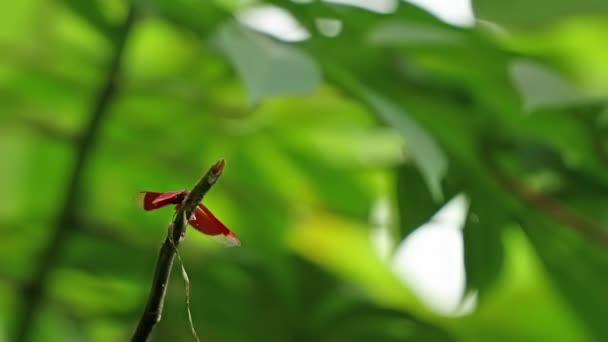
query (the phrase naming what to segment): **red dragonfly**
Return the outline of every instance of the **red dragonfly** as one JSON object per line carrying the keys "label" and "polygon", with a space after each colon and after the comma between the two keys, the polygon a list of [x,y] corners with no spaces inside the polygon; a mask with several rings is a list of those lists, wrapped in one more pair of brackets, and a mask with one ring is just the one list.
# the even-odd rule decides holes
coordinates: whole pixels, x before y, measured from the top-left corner
{"label": "red dragonfly", "polygon": [[[240,246],[240,241],[233,232],[228,229],[222,222],[217,219],[205,205],[199,203],[188,223],[197,230],[216,239],[222,243],[231,246]],[[160,192],[143,191],[138,195],[137,200],[138,204],[146,211],[154,210],[169,205],[175,205],[175,211],[179,210],[181,204],[188,193],[188,190],[179,190],[160,193]]]}

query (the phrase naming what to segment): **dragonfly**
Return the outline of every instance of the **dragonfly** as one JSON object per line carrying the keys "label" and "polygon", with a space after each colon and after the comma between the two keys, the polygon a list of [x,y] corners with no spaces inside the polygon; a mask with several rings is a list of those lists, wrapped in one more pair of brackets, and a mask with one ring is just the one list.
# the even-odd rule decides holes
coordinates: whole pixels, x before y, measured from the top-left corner
{"label": "dragonfly", "polygon": [[[231,246],[240,246],[240,241],[233,232],[229,229],[218,219],[213,214],[205,205],[199,203],[188,222],[191,227],[204,234],[209,236],[226,245]],[[189,191],[185,190],[178,190],[176,191],[159,192],[147,191],[143,191],[138,194],[137,199],[138,205],[146,211],[155,210],[167,206],[174,205],[175,211],[179,210],[184,199],[188,195]]]}

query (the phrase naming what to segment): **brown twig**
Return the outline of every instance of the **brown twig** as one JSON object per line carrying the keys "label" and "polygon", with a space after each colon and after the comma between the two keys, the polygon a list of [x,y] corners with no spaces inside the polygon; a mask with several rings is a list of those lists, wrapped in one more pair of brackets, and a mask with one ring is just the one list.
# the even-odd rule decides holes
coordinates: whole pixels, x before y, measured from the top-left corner
{"label": "brown twig", "polygon": [[482,158],[490,171],[505,188],[525,202],[540,210],[557,221],[592,240],[608,246],[608,230],[584,216],[576,212],[563,204],[559,201],[549,196],[536,191],[511,176],[500,167],[487,147],[490,144],[485,144],[486,147],[482,153]]}
{"label": "brown twig", "polygon": [[182,238],[185,234],[186,227],[188,222],[187,218],[191,217],[196,207],[201,201],[205,195],[215,183],[221,174],[225,164],[224,160],[220,160],[212,166],[193,188],[186,197],[169,226],[168,234],[160,250],[155,272],[150,292],[146,306],[131,341],[135,342],[146,341],[155,325],[160,321],[165,297],[171,272],[177,249]]}
{"label": "brown twig", "polygon": [[125,44],[134,22],[134,9],[130,7],[128,13],[117,34],[114,44],[114,50],[107,75],[96,96],[88,124],[82,133],[65,197],[54,226],[48,246],[43,250],[40,258],[41,262],[28,284],[24,287],[22,311],[16,326],[15,341],[21,342],[27,340],[33,326],[36,313],[44,298],[49,276],[61,253],[70,234],[76,227],[73,217],[77,206],[77,198],[81,185],[85,166],[91,156],[92,149],[103,121],[116,94],[116,87]]}

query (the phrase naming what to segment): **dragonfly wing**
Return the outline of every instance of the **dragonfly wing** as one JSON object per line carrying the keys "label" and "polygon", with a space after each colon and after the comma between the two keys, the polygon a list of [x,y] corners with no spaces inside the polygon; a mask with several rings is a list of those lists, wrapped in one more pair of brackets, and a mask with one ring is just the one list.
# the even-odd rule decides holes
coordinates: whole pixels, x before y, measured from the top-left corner
{"label": "dragonfly wing", "polygon": [[182,202],[185,197],[189,192],[186,190],[180,190],[160,193],[162,192],[158,192],[144,191],[139,193],[136,199],[139,206],[146,210],[146,211],[153,210],[172,204],[178,204]]}
{"label": "dragonfly wing", "polygon": [[208,210],[203,204],[199,204],[194,213],[192,219],[188,222],[192,227],[206,235],[210,236],[222,243],[229,246],[240,246],[240,241],[232,231],[231,231]]}

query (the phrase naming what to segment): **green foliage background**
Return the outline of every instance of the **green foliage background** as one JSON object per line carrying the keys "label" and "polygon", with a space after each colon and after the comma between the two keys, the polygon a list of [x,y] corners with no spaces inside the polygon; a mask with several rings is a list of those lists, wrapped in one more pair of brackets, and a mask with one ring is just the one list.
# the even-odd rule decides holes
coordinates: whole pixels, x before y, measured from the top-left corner
{"label": "green foliage background", "polygon": [[[171,210],[144,213],[133,204],[134,195],[141,190],[166,191],[191,187],[211,164],[222,157],[228,162],[223,176],[204,201],[240,237],[243,247],[226,249],[191,231],[180,250],[192,282],[192,308],[195,326],[204,341],[608,341],[608,292],[607,210],[608,180],[608,110],[605,105],[608,82],[608,3],[601,0],[474,1],[477,24],[469,29],[450,26],[406,2],[389,14],[321,2],[267,1],[290,12],[311,34],[302,42],[285,42],[247,28],[234,19],[234,13],[263,1],[125,1],[28,0],[0,2],[0,190],[0,340],[12,341],[24,328],[30,341],[128,341],[146,300],[158,248],[165,235]],[[478,295],[477,309],[461,317],[445,317],[427,308],[395,275],[374,249],[369,238],[371,206],[379,198],[390,197],[393,210],[391,233],[397,243],[426,221],[453,195],[465,193],[471,208],[463,231],[467,290]],[[77,200],[64,208],[78,153],[121,38],[126,39],[115,91],[95,128],[92,147],[86,154],[76,190]],[[170,287],[163,318],[153,334],[154,341],[191,340],[184,307],[184,290],[177,271]],[[343,30],[333,38],[320,33],[316,25],[318,18],[340,19]],[[126,34],[119,29],[130,6],[136,10],[135,22]]]}

